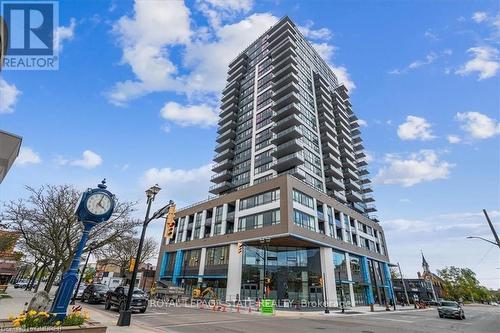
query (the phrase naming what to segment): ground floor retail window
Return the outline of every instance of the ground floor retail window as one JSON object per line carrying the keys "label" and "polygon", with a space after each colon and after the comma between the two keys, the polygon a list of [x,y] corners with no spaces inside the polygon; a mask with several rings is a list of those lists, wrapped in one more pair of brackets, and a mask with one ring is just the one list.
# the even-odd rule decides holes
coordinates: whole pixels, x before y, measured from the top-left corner
{"label": "ground floor retail window", "polygon": [[342,302],[345,307],[349,307],[352,306],[350,292],[349,284],[348,283],[344,283],[340,284],[337,280],[336,284],[337,294],[338,307],[342,307]]}
{"label": "ground floor retail window", "polygon": [[244,250],[240,299],[244,300],[248,299],[253,300],[265,298],[270,298],[280,302],[287,300],[291,304],[305,302],[313,303],[323,302],[323,290],[320,285],[321,272],[319,248],[312,249],[289,247],[269,247],[267,251],[262,248],[249,246]]}

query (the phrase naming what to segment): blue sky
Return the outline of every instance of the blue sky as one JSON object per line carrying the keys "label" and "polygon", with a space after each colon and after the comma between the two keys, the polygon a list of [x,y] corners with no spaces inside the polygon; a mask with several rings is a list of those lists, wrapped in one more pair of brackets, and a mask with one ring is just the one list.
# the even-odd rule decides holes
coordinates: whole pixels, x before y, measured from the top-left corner
{"label": "blue sky", "polygon": [[[110,187],[121,199],[139,201],[137,216],[144,214],[144,189],[157,182],[164,188],[155,204],[159,206],[171,198],[181,206],[207,198],[216,131],[218,97],[223,86],[228,61],[282,16],[289,15],[328,62],[341,81],[349,87],[354,110],[364,122],[362,133],[369,156],[379,218],[386,231],[391,261],[400,262],[406,276],[415,276],[420,267],[420,249],[434,270],[450,265],[468,267],[476,271],[480,280],[489,287],[500,288],[500,259],[498,250],[483,242],[464,239],[468,234],[492,238],[480,210],[486,208],[500,230],[500,127],[499,122],[500,22],[498,1],[258,1],[199,0],[182,2],[128,1],[60,1],[59,30],[60,66],[58,71],[2,71],[0,81],[0,128],[23,136],[23,151],[0,189],[0,201],[25,197],[24,185],[71,183],[82,189],[94,185],[106,176]],[[147,233],[160,236],[162,227],[159,220]]]}

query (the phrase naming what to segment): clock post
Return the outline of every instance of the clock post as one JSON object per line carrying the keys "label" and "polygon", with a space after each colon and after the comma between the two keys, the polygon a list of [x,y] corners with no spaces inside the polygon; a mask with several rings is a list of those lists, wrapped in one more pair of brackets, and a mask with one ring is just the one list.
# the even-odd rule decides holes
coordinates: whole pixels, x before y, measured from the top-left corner
{"label": "clock post", "polygon": [[70,302],[73,291],[78,280],[77,276],[80,260],[82,254],[90,232],[93,227],[98,224],[109,220],[114,210],[115,204],[115,198],[113,194],[106,189],[105,180],[94,189],[89,189],[81,195],[80,199],[75,209],[75,214],[80,222],[82,222],[84,227],[82,236],[79,242],[70,267],[67,272],[64,273],[52,305],[51,312],[55,315],[57,320],[61,320],[65,318],[67,312],[67,308]]}

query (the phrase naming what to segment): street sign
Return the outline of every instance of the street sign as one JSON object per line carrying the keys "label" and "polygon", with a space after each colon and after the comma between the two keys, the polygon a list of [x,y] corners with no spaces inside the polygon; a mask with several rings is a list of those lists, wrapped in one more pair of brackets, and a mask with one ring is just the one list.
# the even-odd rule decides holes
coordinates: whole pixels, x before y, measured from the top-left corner
{"label": "street sign", "polygon": [[262,314],[273,315],[274,315],[275,311],[275,308],[274,301],[270,299],[263,299],[261,303],[260,311]]}

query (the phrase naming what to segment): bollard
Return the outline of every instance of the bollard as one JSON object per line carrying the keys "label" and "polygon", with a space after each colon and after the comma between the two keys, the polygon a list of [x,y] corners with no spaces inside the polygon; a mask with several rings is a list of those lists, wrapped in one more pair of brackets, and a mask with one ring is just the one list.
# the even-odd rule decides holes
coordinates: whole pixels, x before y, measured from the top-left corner
{"label": "bollard", "polygon": [[240,313],[240,306],[238,303],[237,308],[237,313]]}
{"label": "bollard", "polygon": [[249,306],[249,313],[253,312],[252,311],[251,306]]}
{"label": "bollard", "polygon": [[370,312],[374,312],[374,305],[372,304],[370,304]]}

